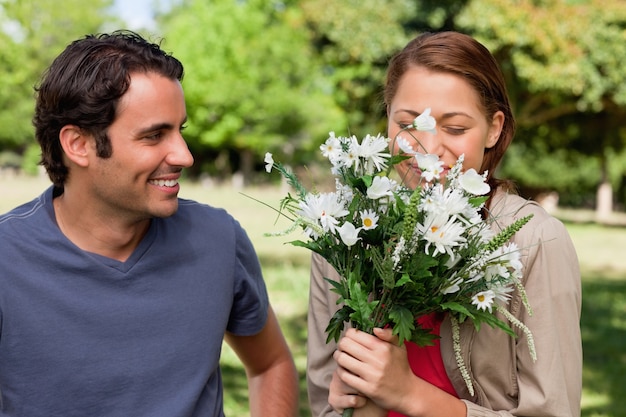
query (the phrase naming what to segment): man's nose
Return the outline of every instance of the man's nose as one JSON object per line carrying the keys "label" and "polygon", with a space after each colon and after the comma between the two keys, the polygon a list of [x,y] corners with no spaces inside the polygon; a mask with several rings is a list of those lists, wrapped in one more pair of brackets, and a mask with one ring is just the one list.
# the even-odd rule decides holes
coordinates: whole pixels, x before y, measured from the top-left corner
{"label": "man's nose", "polygon": [[179,166],[185,168],[191,167],[193,165],[194,159],[185,140],[182,135],[178,133],[176,138],[174,138],[168,157],[167,161],[169,165],[174,166]]}

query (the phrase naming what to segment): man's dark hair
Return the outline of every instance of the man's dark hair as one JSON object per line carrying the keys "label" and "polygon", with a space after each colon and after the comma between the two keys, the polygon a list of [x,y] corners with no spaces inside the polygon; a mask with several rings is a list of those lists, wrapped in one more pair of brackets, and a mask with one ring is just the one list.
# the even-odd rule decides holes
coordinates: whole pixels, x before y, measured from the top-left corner
{"label": "man's dark hair", "polygon": [[119,100],[129,89],[131,73],[155,73],[171,79],[181,81],[184,71],[181,62],[161,49],[160,45],[152,43],[131,31],[117,31],[109,34],[88,35],[71,43],[53,62],[44,74],[40,85],[35,88],[37,95],[35,111],[33,122],[42,153],[41,161],[54,185],[62,189],[68,175],[68,169],[63,162],[63,152],[59,139],[59,134],[62,127],[69,124],[74,125],[95,138],[98,157],[107,158],[111,156],[112,148],[107,133],[108,128],[114,121]]}

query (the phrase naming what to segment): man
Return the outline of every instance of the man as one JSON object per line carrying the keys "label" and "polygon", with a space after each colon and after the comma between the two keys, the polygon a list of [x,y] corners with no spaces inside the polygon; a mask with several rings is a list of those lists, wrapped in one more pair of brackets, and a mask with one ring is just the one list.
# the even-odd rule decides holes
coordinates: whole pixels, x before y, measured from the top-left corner
{"label": "man", "polygon": [[223,416],[222,389],[219,361],[222,339],[226,340],[243,362],[249,382],[251,416],[294,416],[297,408],[297,376],[293,360],[269,303],[258,260],[250,242],[238,223],[222,210],[177,198],[181,171],[194,161],[181,134],[187,117],[182,86],[183,67],[178,60],[132,32],[117,32],[80,39],[69,45],[47,70],[39,87],[34,120],[44,166],[54,184],[38,198],[0,217],[0,415],[27,417],[115,416],[128,417]]}

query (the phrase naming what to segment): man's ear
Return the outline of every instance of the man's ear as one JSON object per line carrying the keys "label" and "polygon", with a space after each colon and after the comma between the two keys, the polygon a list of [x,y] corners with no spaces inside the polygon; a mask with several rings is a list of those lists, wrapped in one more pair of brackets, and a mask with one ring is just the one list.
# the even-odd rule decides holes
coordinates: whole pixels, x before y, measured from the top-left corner
{"label": "man's ear", "polygon": [[73,163],[84,168],[88,165],[89,158],[89,154],[91,150],[90,136],[86,135],[80,128],[74,125],[66,125],[61,130],[59,134],[60,143],[66,157]]}

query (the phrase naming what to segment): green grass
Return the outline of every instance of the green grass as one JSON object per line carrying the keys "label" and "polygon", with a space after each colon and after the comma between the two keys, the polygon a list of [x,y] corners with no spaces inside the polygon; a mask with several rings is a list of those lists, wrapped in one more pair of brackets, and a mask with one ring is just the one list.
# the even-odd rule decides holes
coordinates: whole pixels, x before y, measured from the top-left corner
{"label": "green grass", "polygon": [[[584,352],[582,417],[613,417],[626,416],[626,397],[623,390],[626,385],[626,253],[626,227],[604,227],[592,224],[566,223],[578,252],[583,276],[583,308],[581,324]],[[308,266],[310,254],[305,250],[285,243],[299,237],[298,233],[281,237],[266,237],[263,233],[281,231],[289,225],[285,220],[274,223],[276,216],[271,209],[246,196],[247,195],[276,207],[283,194],[280,190],[272,188],[253,188],[243,191],[246,195],[227,187],[203,187],[198,184],[184,183],[181,196],[225,208],[238,219],[247,231],[256,248],[263,267],[271,299],[293,353],[300,376],[301,398],[300,416],[308,415],[305,381],[306,351],[306,314],[308,298]],[[226,415],[230,417],[248,416],[247,387],[244,372],[233,352],[225,345],[222,360],[224,378]],[[27,178],[0,178],[0,213],[7,210],[38,195],[48,184],[46,180]]]}

